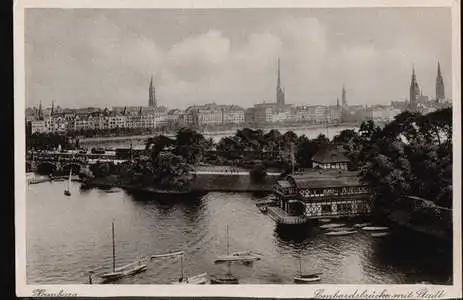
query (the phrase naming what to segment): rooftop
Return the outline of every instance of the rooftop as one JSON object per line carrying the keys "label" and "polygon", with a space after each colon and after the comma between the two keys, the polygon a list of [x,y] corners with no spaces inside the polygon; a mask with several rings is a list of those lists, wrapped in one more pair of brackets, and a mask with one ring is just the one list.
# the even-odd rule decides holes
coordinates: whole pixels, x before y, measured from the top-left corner
{"label": "rooftop", "polygon": [[312,161],[320,163],[341,163],[350,162],[350,161],[342,152],[337,149],[333,148],[329,148],[331,149],[326,149],[318,151],[312,158]]}

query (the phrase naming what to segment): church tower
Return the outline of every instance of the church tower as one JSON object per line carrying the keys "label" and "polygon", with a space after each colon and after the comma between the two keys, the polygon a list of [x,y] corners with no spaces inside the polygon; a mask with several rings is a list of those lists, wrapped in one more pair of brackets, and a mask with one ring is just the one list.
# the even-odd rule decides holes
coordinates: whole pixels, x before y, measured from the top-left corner
{"label": "church tower", "polygon": [[38,118],[39,120],[43,120],[42,104],[41,99],[40,102],[38,112]]}
{"label": "church tower", "polygon": [[278,106],[283,106],[285,103],[285,96],[284,91],[281,87],[280,72],[280,60],[278,57],[277,75],[277,79],[276,96],[276,102]]}
{"label": "church tower", "polygon": [[445,92],[443,79],[441,74],[440,63],[438,62],[437,74],[436,81],[436,101],[439,102],[440,102],[445,99]]}
{"label": "church tower", "polygon": [[344,107],[348,106],[347,105],[346,91],[344,85],[343,83],[342,90],[342,106]]}
{"label": "church tower", "polygon": [[409,109],[412,111],[416,111],[417,107],[417,101],[420,95],[420,91],[416,78],[415,70],[413,66],[411,83],[410,88],[410,102]]}
{"label": "church tower", "polygon": [[155,107],[157,106],[156,99],[155,89],[153,81],[153,77],[152,75],[150,79],[149,90],[149,106],[151,107]]}

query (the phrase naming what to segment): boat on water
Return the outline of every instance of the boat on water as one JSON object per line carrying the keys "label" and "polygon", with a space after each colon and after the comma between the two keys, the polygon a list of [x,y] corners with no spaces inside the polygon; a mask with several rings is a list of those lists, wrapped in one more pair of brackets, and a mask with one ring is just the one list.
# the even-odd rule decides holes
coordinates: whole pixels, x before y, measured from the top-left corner
{"label": "boat on water", "polygon": [[325,229],[329,229],[333,228],[342,227],[346,226],[346,224],[334,223],[330,224],[321,225],[320,228]]}
{"label": "boat on water", "polygon": [[147,265],[140,260],[126,265],[122,267],[116,268],[116,262],[115,241],[115,237],[114,222],[112,222],[112,270],[99,275],[99,277],[103,279],[103,283],[113,282],[120,279],[124,277],[130,276],[147,270]]}
{"label": "boat on water", "polygon": [[207,278],[207,273],[204,273],[189,277],[186,276],[184,270],[183,262],[184,256],[183,251],[181,255],[180,253],[180,259],[181,275],[178,281],[177,282],[173,282],[173,284],[195,284],[193,285],[201,284],[205,284],[209,283],[208,276]]}
{"label": "boat on water", "polygon": [[210,280],[211,284],[239,284],[239,279],[231,274],[228,274],[224,276],[212,276]]}
{"label": "boat on water", "polygon": [[334,227],[336,228],[331,228],[330,231],[350,231],[355,230],[354,228],[350,227]]}
{"label": "boat on water", "polygon": [[353,227],[356,228],[360,228],[364,227],[369,226],[372,224],[370,223],[356,223],[358,224],[354,224]]}
{"label": "boat on water", "polygon": [[380,226],[364,226],[366,227],[362,227],[361,229],[367,231],[382,231],[390,229],[388,228],[390,227]]}
{"label": "boat on water", "polygon": [[300,256],[299,259],[299,269],[297,274],[293,277],[293,281],[296,283],[309,283],[319,281],[321,280],[320,276],[318,276],[322,274],[319,272],[315,273],[305,274],[302,272],[302,261]]}
{"label": "boat on water", "polygon": [[342,231],[332,231],[325,233],[325,235],[332,236],[341,236],[353,234],[358,232],[356,230],[352,230],[348,231],[344,230]]}
{"label": "boat on water", "polygon": [[67,186],[64,191],[64,195],[67,196],[71,196],[70,188],[71,184],[72,169],[70,169],[70,170]]}
{"label": "boat on water", "polygon": [[220,256],[213,262],[218,263],[227,263],[227,274],[220,276],[211,276],[211,284],[239,284],[239,279],[231,273],[231,264],[234,262],[239,262],[248,263],[257,260],[256,256],[246,255],[242,255],[245,254],[240,252],[234,253],[240,255],[230,255],[229,246],[229,235],[228,224],[226,228],[227,251],[227,254],[224,256]]}
{"label": "boat on water", "polygon": [[323,218],[318,220],[320,221],[318,222],[327,223],[331,222],[331,219],[327,218]]}
{"label": "boat on water", "polygon": [[373,237],[381,237],[388,236],[391,234],[388,232],[376,232],[369,234]]}

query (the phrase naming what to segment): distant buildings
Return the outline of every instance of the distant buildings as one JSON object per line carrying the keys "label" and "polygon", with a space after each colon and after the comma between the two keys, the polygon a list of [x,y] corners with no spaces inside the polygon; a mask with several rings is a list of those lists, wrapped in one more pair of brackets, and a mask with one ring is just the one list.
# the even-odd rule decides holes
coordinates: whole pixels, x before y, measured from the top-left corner
{"label": "distant buildings", "polygon": [[347,123],[357,123],[369,120],[382,121],[387,122],[393,120],[395,116],[406,110],[416,112],[425,113],[451,105],[451,100],[445,98],[444,84],[439,61],[437,66],[436,87],[436,98],[431,100],[421,92],[414,67],[412,73],[408,101],[392,101],[390,105],[348,105],[346,87],[342,84],[341,97],[338,97],[335,105],[302,105],[298,106],[286,103],[285,91],[281,83],[280,59],[278,59],[276,85],[275,101],[270,103],[259,103],[250,108],[245,109],[236,105],[219,105],[212,103],[187,107],[185,110],[177,109],[168,110],[166,107],[158,106],[153,76],[151,76],[148,89],[148,106],[143,107],[137,106],[114,107],[110,109],[89,108],[65,109],[55,106],[52,100],[50,108],[43,108],[41,101],[38,108],[26,108],[26,119],[28,132],[33,133],[52,132],[50,133],[80,132],[88,130],[111,130],[140,128],[149,130],[156,129],[176,130],[180,127],[189,127],[197,129],[220,127],[240,126],[263,127],[267,125],[293,125],[297,124],[320,125]]}

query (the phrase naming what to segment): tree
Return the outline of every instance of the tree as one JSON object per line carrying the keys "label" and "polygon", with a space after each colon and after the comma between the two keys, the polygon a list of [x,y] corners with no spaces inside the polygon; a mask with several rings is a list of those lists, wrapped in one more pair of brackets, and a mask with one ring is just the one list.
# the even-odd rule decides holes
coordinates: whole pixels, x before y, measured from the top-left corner
{"label": "tree", "polygon": [[250,170],[249,175],[250,173],[250,178],[253,183],[260,183],[264,182],[267,175],[266,169],[264,165],[262,164],[257,164]]}
{"label": "tree", "polygon": [[162,153],[157,156],[153,164],[154,169],[156,170],[154,179],[155,185],[162,188],[171,189],[181,190],[189,187],[193,179],[193,175],[189,172],[193,169],[188,165],[183,157],[170,153]]}
{"label": "tree", "polygon": [[311,140],[304,135],[300,136],[297,142],[296,155],[296,160],[299,165],[303,167],[312,167],[312,157],[319,151],[325,149],[329,146],[329,139],[325,135],[321,134],[316,138]]}
{"label": "tree", "polygon": [[191,164],[195,164],[202,160],[203,155],[208,143],[202,134],[187,128],[183,128],[178,131],[176,135],[175,148],[175,154],[183,157],[187,162]]}
{"label": "tree", "polygon": [[170,146],[174,145],[175,142],[171,139],[170,138],[163,135],[158,135],[158,136],[151,138],[148,139],[145,143],[145,148],[148,152],[150,155],[152,161],[154,161],[161,151]]}

